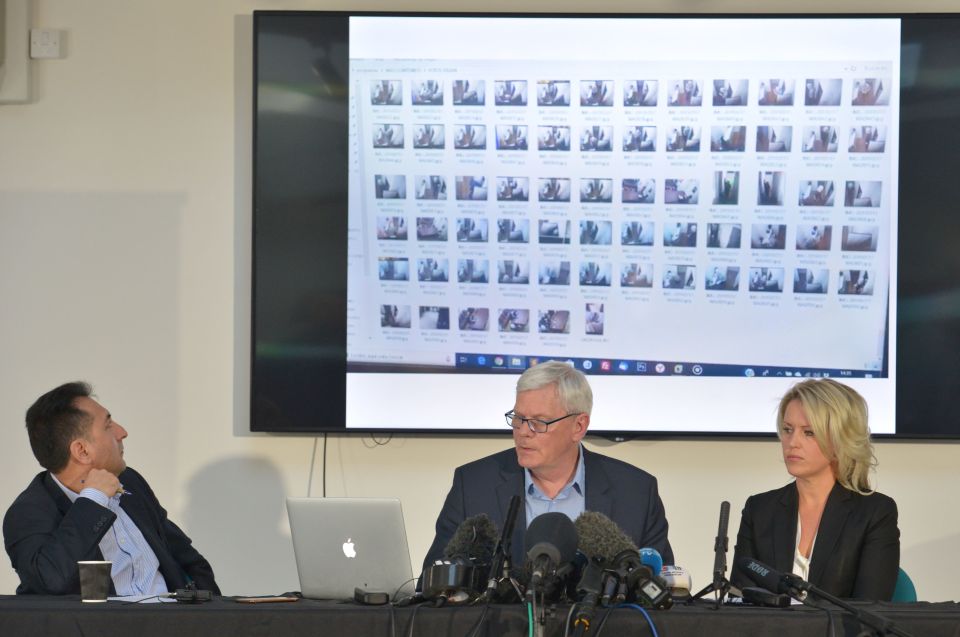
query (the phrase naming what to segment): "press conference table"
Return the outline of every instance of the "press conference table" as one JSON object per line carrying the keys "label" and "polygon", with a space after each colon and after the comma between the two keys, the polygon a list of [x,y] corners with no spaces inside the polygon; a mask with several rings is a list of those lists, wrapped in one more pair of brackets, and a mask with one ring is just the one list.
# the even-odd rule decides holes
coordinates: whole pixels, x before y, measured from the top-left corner
{"label": "press conference table", "polygon": [[[419,608],[414,616],[414,607],[394,609],[328,601],[301,600],[295,603],[242,605],[231,598],[219,598],[202,605],[174,604],[84,604],[76,597],[0,596],[0,635],[7,637],[45,636],[162,637],[219,637],[312,636],[331,635],[407,637],[413,620],[413,636],[466,636],[481,616],[482,607]],[[724,607],[714,611],[710,605],[699,604],[650,613],[658,632],[663,637],[707,636],[712,637],[772,636],[791,637],[829,636],[826,612],[810,608],[770,609]],[[936,603],[863,605],[865,609],[880,613],[916,637],[960,637],[960,603]],[[527,614],[521,605],[492,605],[480,635],[521,637],[527,635]],[[640,612],[623,608],[614,610],[602,631],[604,636],[652,634]],[[833,611],[837,636],[854,637],[859,633],[859,626]],[[567,607],[560,607],[548,621],[546,634],[561,637]]]}

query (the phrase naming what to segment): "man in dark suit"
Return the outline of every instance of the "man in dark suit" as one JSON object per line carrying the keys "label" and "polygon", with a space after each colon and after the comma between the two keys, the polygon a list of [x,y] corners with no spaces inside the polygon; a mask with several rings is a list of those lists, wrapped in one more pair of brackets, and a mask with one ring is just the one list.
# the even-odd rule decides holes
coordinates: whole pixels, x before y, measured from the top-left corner
{"label": "man in dark suit", "polygon": [[4,546],[22,582],[16,592],[55,595],[80,593],[77,561],[110,559],[114,595],[154,595],[192,584],[219,594],[211,566],[167,515],[143,477],[125,465],[122,444],[128,433],[105,408],[91,398],[91,387],[84,382],[64,384],[40,397],[27,411],[26,420],[32,451],[44,469],[16,499],[3,519]]}
{"label": "man in dark suit", "polygon": [[505,417],[512,429],[515,447],[462,466],[456,469],[452,486],[436,523],[436,536],[424,562],[424,568],[442,557],[443,551],[461,522],[468,517],[485,512],[500,528],[504,522],[511,497],[519,494],[525,501],[525,517],[519,518],[512,540],[512,562],[517,565],[523,563],[525,527],[540,513],[559,510],[574,519],[585,510],[603,513],[616,522],[639,547],[652,547],[660,552],[666,565],[674,562],[667,536],[668,526],[655,477],[627,463],[585,450],[581,444],[589,425],[592,406],[592,393],[584,375],[564,362],[551,361],[529,368],[518,380],[515,406]]}

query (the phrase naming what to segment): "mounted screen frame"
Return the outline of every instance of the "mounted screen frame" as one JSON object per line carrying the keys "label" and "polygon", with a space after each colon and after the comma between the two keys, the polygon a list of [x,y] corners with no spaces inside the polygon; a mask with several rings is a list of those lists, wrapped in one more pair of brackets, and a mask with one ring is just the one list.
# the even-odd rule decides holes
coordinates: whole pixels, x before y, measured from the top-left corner
{"label": "mounted screen frame", "polygon": [[[251,430],[257,431],[316,432],[503,433],[502,412],[509,409],[518,368],[510,369],[510,353],[503,351],[505,366],[477,365],[477,356],[497,359],[498,352],[454,350],[456,354],[472,355],[470,373],[443,374],[427,362],[413,363],[399,376],[366,359],[348,364],[347,332],[357,334],[357,303],[348,301],[348,261],[352,272],[361,271],[362,258],[348,252],[348,244],[366,240],[345,209],[357,210],[353,199],[366,188],[366,179],[349,170],[372,132],[358,129],[357,100],[369,97],[358,81],[349,81],[351,67],[350,42],[343,38],[352,16],[383,25],[384,19],[397,28],[398,20],[467,20],[477,27],[492,20],[526,25],[547,20],[581,29],[584,24],[668,25],[696,34],[705,20],[708,28],[742,23],[772,27],[785,21],[829,27],[847,19],[855,22],[899,20],[896,16],[702,16],[677,18],[625,15],[558,16],[255,12],[255,62],[253,350],[251,381]],[[524,350],[524,366],[530,357],[571,359],[579,368],[592,358],[598,369],[588,371],[597,399],[591,431],[615,436],[753,436],[771,432],[776,400],[793,379],[791,365],[731,365],[727,374],[723,364],[682,357],[559,356]],[[634,400],[663,395],[676,407],[672,413],[683,426],[651,424],[649,401],[636,411],[636,403],[615,400],[622,395]],[[879,412],[893,414],[892,391],[871,392],[863,377],[870,369],[859,369],[860,376],[845,379],[863,391],[873,405],[885,403]],[[889,330],[878,347],[884,352],[875,375],[888,378],[901,346]],[[700,426],[718,414],[735,414],[752,422],[748,428]],[[359,394],[352,410],[371,411],[360,426],[347,426],[346,396]],[[890,289],[896,289],[898,244],[888,246]],[[616,375],[617,365],[650,362],[649,373]],[[862,225],[835,223],[833,242],[851,241],[848,235]],[[883,308],[887,322],[896,319],[897,297],[892,296]],[[719,203],[702,205],[714,221],[726,219]],[[919,427],[911,435],[897,430],[897,436],[956,435],[950,432],[929,432]],[[402,422],[396,420],[403,402],[418,410]],[[666,112],[677,121],[689,119],[679,103]],[[700,417],[685,411],[696,402],[709,403]],[[412,210],[427,209],[436,202],[417,199],[410,202]],[[300,63],[278,63],[277,56],[301,54]],[[761,377],[765,369],[770,375],[791,371],[791,380]],[[745,396],[753,396],[757,406],[752,412],[744,413]],[[897,131],[888,130],[887,150],[896,148]],[[759,308],[766,302],[761,291],[749,290]],[[901,200],[888,203],[894,211],[910,191],[900,184]],[[451,202],[449,221],[465,214]],[[598,368],[604,361],[615,367],[605,378]],[[741,264],[744,289],[753,269]],[[415,115],[408,121],[397,121],[411,128],[424,118]],[[928,25],[931,17],[911,17],[904,20]],[[723,170],[732,164],[722,156],[713,162]],[[566,215],[578,226],[591,216]],[[420,294],[433,293],[423,281],[416,282]],[[501,113],[490,119],[511,123],[515,119]],[[799,242],[799,223],[786,238]],[[702,387],[690,391],[683,382],[700,381]],[[898,165],[891,154],[894,192]],[[758,269],[765,268],[766,258],[753,257]],[[540,342],[549,342],[554,334],[536,334]],[[401,87],[413,101],[412,82]],[[801,373],[829,372],[812,365]],[[603,423],[632,421],[624,426],[603,427]],[[453,169],[450,173],[450,200],[454,199]],[[747,102],[753,101],[755,86],[750,82]],[[702,156],[712,156],[705,136]],[[420,61],[424,56],[413,50],[406,56]],[[736,377],[752,368],[755,378]],[[482,418],[483,426],[471,425],[472,417]],[[658,363],[666,366],[666,375],[656,372]],[[805,144],[797,130],[793,143]],[[376,28],[367,43],[377,44]],[[682,167],[685,158],[667,159]],[[495,213],[486,215],[491,224],[499,218]],[[897,215],[888,220],[895,233]],[[446,88],[446,99],[453,101],[452,89]],[[487,139],[498,145],[493,129]],[[890,101],[896,109],[900,92]],[[662,89],[660,99],[673,99]],[[665,229],[656,242],[666,242]],[[448,283],[453,269],[448,258]],[[700,87],[710,95],[708,81]],[[467,400],[477,405],[464,410]]]}

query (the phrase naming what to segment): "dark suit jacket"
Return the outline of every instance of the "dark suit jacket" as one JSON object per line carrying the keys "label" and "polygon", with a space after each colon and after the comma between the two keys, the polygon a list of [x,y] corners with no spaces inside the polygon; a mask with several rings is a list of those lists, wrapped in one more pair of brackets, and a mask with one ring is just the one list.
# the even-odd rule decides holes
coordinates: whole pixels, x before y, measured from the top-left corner
{"label": "dark suit jacket", "polygon": [[[667,537],[668,527],[663,505],[657,490],[657,481],[653,476],[627,463],[583,449],[586,490],[585,509],[602,513],[618,524],[639,547],[651,547],[659,551],[665,564],[673,564],[673,554]],[[424,561],[424,568],[442,557],[443,551],[461,522],[468,517],[485,512],[501,530],[504,523],[511,497],[517,495],[524,497],[524,470],[518,463],[515,449],[509,449],[457,468],[454,474],[453,484],[437,520],[435,538]],[[512,564],[519,566],[524,562],[524,536],[526,528],[522,509],[512,537]]]}
{"label": "dark suit jacket", "polygon": [[[104,560],[98,545],[117,517],[115,513],[87,498],[80,498],[73,504],[69,500],[47,471],[37,475],[8,509],[3,521],[3,536],[6,550],[21,581],[17,594],[31,593],[53,595],[80,593],[77,560]],[[128,493],[121,497],[120,506],[132,519],[159,560],[159,569],[170,591],[183,587],[192,579],[198,588],[219,593],[210,564],[192,545],[190,539],[170,520],[144,478],[129,467],[118,477]]]}
{"label": "dark suit jacket", "polygon": [[[896,502],[879,492],[865,496],[849,490],[837,483],[828,497],[817,534],[810,562],[808,581],[837,597],[889,601],[892,597],[898,575],[900,550]],[[740,556],[752,557],[783,573],[792,572],[796,542],[799,495],[794,482],[782,488],[749,497],[745,505],[738,534],[731,579],[734,586],[753,586],[752,581],[736,567]]]}

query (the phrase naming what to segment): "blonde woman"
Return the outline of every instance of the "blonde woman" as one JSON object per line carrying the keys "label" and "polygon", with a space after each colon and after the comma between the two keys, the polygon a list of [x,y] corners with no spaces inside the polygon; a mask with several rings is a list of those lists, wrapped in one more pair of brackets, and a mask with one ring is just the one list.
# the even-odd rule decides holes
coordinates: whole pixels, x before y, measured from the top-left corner
{"label": "blonde woman", "polygon": [[796,479],[783,488],[752,496],[745,503],[736,543],[732,583],[738,587],[753,585],[748,577],[736,569],[740,556],[752,557],[782,572],[791,572],[834,595],[848,599],[891,600],[897,579],[900,553],[896,502],[871,489],[867,474],[877,465],[869,435],[866,402],[855,390],[830,379],[811,379],[793,386],[780,401],[778,412],[778,431],[787,472]]}

